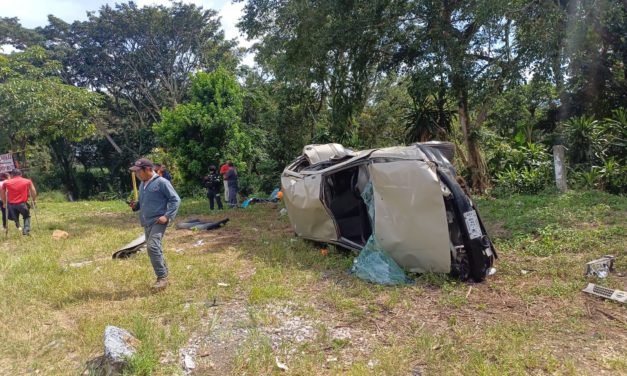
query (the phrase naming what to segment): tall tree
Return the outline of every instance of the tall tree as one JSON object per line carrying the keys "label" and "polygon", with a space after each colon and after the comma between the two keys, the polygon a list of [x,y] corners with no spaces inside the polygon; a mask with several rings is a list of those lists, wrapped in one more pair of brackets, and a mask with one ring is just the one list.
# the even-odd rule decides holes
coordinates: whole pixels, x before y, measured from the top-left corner
{"label": "tall tree", "polygon": [[161,114],[163,120],[155,125],[155,130],[159,138],[174,157],[180,170],[185,178],[194,181],[207,173],[209,165],[217,163],[226,159],[231,159],[240,166],[245,167],[252,148],[252,140],[242,127],[240,119],[242,110],[242,90],[234,75],[219,67],[216,71],[209,73],[200,72],[194,75],[190,91],[191,102],[177,105],[173,110],[164,108]]}
{"label": "tall tree", "polygon": [[489,1],[485,0],[470,2],[458,0],[437,1],[433,0],[417,0],[412,3],[411,10],[401,26],[404,31],[399,47],[397,58],[420,72],[427,65],[435,65],[439,73],[435,78],[446,82],[446,89],[456,101],[457,115],[462,131],[467,153],[466,157],[472,181],[472,187],[482,193],[488,186],[488,172],[480,149],[480,131],[491,103],[491,99],[508,81],[520,77],[520,59],[512,45],[514,38],[515,26],[508,14],[510,3],[503,1]]}
{"label": "tall tree", "polygon": [[238,26],[252,39],[259,39],[260,43],[256,44],[258,62],[270,71],[279,80],[292,85],[299,85],[305,90],[311,89],[316,91],[318,104],[313,110],[316,115],[329,108],[330,138],[337,142],[351,142],[358,131],[355,118],[364,107],[384,62],[391,54],[391,46],[387,41],[396,33],[397,18],[404,13],[400,10],[403,1],[391,0],[361,1],[308,1],[248,0],[245,5],[244,15]]}
{"label": "tall tree", "polygon": [[77,84],[91,87],[95,90],[105,92],[115,98],[128,102],[137,114],[139,121],[146,126],[159,120],[159,113],[163,107],[172,108],[181,101],[187,92],[190,74],[200,69],[213,69],[220,65],[234,68],[237,63],[233,42],[225,40],[216,12],[191,4],[176,2],[169,6],[153,6],[139,7],[132,2],[111,6],[105,5],[97,12],[89,12],[89,20],[68,25],[55,18],[50,18],[50,25],[40,31],[51,41],[52,48],[60,49],[69,46],[74,49],[65,62],[72,81]]}
{"label": "tall tree", "polygon": [[46,145],[50,147],[55,161],[63,173],[63,180],[68,191],[78,194],[73,172],[73,153],[68,151],[67,143],[78,140],[94,132],[92,121],[98,110],[100,97],[84,89],[64,84],[56,75],[60,67],[60,63],[50,59],[46,51],[40,47],[32,47],[24,51],[0,57],[0,112],[2,127],[6,132],[11,149],[17,153],[23,165],[27,165],[25,156],[27,147],[38,145]]}

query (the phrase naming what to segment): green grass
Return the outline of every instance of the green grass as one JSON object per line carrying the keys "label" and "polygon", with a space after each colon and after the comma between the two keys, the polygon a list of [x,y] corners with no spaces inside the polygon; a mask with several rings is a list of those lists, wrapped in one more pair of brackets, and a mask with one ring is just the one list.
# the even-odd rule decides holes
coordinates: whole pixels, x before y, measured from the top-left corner
{"label": "green grass", "polygon": [[[130,329],[142,342],[125,372],[129,375],[182,375],[178,353],[191,339],[201,343],[196,358],[199,374],[389,375],[428,374],[446,375],[627,374],[627,319],[624,306],[586,295],[579,291],[590,281],[625,290],[627,279],[615,273],[602,281],[583,277],[584,263],[609,253],[617,256],[616,270],[627,271],[627,198],[596,192],[573,192],[560,196],[550,194],[477,199],[480,212],[499,251],[498,273],[481,284],[466,284],[440,274],[421,274],[413,285],[389,287],[369,284],[348,275],[353,256],[331,247],[329,255],[322,255],[318,244],[295,238],[286,217],[268,205],[258,205],[244,210],[209,213],[206,203],[185,199],[179,218],[232,218],[225,228],[207,233],[168,229],[164,246],[173,284],[162,294],[149,290],[155,276],[145,253],[126,260],[111,260],[111,252],[142,233],[136,219],[123,202],[60,202],[58,195],[50,195],[38,205],[32,237],[23,237],[13,229],[0,242],[0,374],[38,373],[49,375],[81,374],[88,361],[102,355],[102,335],[107,324]],[[57,228],[71,233],[68,239],[53,240],[50,235]],[[291,337],[272,343],[281,330],[292,330]],[[293,338],[306,326],[310,334],[300,342]],[[275,365],[277,358],[290,368],[283,372]],[[199,238],[206,241],[199,247],[194,245]],[[89,261],[80,268],[69,265]],[[221,343],[214,338],[231,338]]]}

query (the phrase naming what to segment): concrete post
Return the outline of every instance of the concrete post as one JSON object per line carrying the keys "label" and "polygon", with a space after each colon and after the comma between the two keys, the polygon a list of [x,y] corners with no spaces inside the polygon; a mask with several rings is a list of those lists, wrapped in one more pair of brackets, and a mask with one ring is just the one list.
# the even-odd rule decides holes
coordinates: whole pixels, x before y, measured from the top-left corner
{"label": "concrete post", "polygon": [[567,188],[566,168],[564,156],[565,154],[565,147],[562,145],[554,145],[553,147],[554,165],[555,177],[557,189],[562,193],[566,192]]}

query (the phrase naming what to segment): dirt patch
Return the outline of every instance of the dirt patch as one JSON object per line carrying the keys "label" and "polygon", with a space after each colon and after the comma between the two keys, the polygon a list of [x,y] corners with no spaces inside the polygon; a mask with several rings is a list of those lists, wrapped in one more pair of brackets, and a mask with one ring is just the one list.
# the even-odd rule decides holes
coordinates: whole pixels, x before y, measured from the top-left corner
{"label": "dirt patch", "polygon": [[187,355],[196,364],[194,369],[187,370],[186,374],[207,374],[226,375],[231,373],[233,361],[240,345],[248,336],[251,326],[250,317],[245,302],[241,301],[233,301],[226,303],[206,306],[207,311],[201,320],[201,326],[190,338],[187,346],[180,350],[181,363]]}
{"label": "dirt patch", "polygon": [[506,229],[504,228],[505,222],[503,221],[497,221],[488,225],[488,228],[489,227],[487,232],[494,238],[506,238],[510,236],[510,232]]}

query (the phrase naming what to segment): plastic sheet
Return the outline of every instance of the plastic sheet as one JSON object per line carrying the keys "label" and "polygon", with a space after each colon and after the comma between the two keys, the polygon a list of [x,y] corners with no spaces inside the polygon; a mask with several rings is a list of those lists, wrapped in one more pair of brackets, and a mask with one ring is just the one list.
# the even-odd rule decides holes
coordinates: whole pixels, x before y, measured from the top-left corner
{"label": "plastic sheet", "polygon": [[[358,277],[364,280],[375,283],[387,285],[392,285],[410,283],[411,279],[408,278],[403,270],[382,248],[376,239],[374,232],[368,240],[366,244],[354,261],[351,271]],[[368,182],[361,195],[368,209],[368,214],[373,228],[375,228],[374,223],[374,212],[375,208],[372,182]]]}

